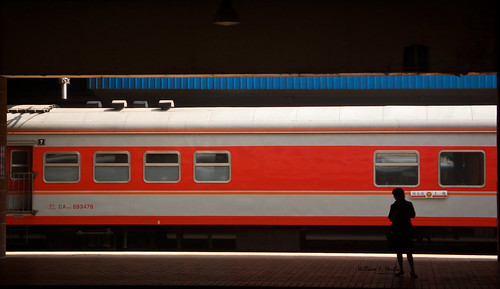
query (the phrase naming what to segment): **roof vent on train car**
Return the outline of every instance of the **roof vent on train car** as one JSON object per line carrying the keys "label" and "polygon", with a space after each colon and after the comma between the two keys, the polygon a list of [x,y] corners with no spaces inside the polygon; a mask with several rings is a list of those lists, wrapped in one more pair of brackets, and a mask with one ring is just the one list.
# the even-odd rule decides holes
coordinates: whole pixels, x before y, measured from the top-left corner
{"label": "roof vent on train car", "polygon": [[101,101],[87,101],[86,103],[86,107],[93,108],[102,108],[102,104]]}
{"label": "roof vent on train car", "polygon": [[148,106],[148,102],[146,101],[134,101],[133,103],[133,107],[136,108],[147,108]]}
{"label": "roof vent on train car", "polygon": [[167,110],[174,107],[174,101],[172,100],[160,100],[159,102],[159,106],[161,109],[162,110]]}
{"label": "roof vent on train car", "polygon": [[59,107],[56,105],[15,105],[13,106],[8,108],[8,112],[11,113],[42,113],[49,112],[52,108]]}
{"label": "roof vent on train car", "polygon": [[111,105],[113,109],[118,110],[120,110],[126,107],[127,107],[127,101],[125,100],[113,100]]}

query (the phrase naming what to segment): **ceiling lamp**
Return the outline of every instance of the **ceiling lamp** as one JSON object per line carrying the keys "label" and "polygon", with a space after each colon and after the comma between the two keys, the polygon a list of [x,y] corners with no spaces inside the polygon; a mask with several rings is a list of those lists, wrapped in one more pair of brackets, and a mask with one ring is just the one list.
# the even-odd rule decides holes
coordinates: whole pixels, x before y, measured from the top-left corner
{"label": "ceiling lamp", "polygon": [[216,12],[214,24],[218,25],[229,26],[239,24],[239,19],[238,15],[236,11],[232,6],[232,1],[230,0],[223,0],[217,12]]}

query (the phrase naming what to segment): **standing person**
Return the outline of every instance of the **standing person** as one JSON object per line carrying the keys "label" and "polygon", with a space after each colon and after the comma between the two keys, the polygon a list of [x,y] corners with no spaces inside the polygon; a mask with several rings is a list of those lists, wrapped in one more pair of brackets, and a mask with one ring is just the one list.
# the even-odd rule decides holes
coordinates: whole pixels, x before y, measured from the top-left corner
{"label": "standing person", "polygon": [[411,202],[405,200],[405,194],[403,189],[399,188],[395,188],[392,193],[396,201],[391,205],[388,217],[392,223],[391,228],[393,233],[395,250],[397,254],[397,259],[399,264],[400,272],[395,274],[396,277],[400,277],[404,275],[403,264],[403,253],[406,253],[410,268],[410,274],[413,279],[418,277],[415,273],[412,252],[413,254],[412,233],[412,226],[411,219],[416,216],[414,208]]}

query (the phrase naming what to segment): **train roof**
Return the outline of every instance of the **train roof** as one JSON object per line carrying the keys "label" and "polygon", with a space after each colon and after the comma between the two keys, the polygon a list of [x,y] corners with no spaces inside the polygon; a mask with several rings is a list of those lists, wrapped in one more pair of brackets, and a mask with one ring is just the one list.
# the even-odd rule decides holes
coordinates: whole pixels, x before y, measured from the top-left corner
{"label": "train roof", "polygon": [[372,106],[302,107],[177,107],[166,110],[158,108],[124,108],[120,110],[105,108],[60,108],[53,106],[10,106],[7,118],[7,128],[10,133],[17,131],[78,131],[97,131],[102,130],[115,131],[154,130],[168,132],[222,131],[227,132],[263,131],[326,130],[356,130],[362,128],[375,130],[381,128],[401,130],[415,128],[446,128],[459,130],[465,128],[492,131],[496,131],[496,106]]}

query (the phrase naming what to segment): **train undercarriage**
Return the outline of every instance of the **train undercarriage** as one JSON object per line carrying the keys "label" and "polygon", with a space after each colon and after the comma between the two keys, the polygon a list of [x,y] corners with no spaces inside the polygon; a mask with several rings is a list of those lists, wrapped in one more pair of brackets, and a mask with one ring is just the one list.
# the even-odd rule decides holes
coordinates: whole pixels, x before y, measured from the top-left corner
{"label": "train undercarriage", "polygon": [[[386,236],[389,227],[377,226],[194,226],[134,226],[130,225],[110,226],[23,226],[7,226],[7,250],[12,251],[50,250],[58,251],[73,250],[118,251],[138,250],[143,251],[200,251],[285,252],[345,252],[384,253],[391,252]],[[415,253],[464,254],[496,254],[497,246],[497,228],[469,227],[414,227],[414,239]]]}

